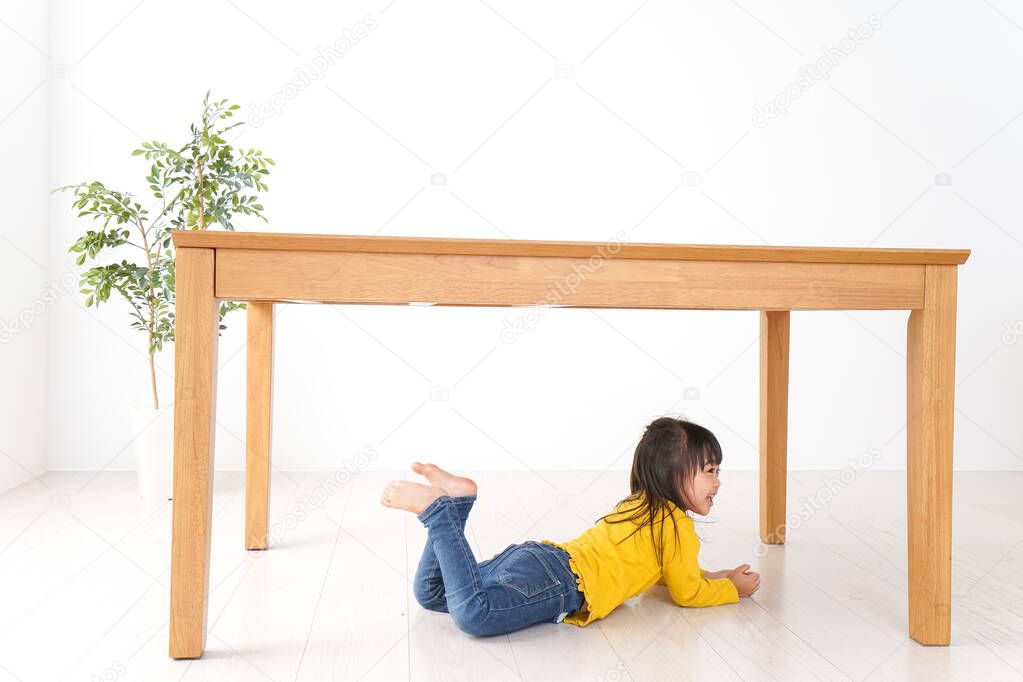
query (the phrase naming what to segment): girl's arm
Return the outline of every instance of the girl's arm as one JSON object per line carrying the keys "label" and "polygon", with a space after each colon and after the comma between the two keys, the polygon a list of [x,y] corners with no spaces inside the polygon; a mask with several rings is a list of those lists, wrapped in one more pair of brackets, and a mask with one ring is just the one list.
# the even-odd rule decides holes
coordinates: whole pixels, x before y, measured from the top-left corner
{"label": "girl's arm", "polygon": [[709,572],[705,570],[701,569],[702,575],[704,578],[711,579],[716,579],[727,578],[730,572],[729,570],[724,570]]}
{"label": "girl's arm", "polygon": [[682,521],[678,523],[679,545],[675,546],[673,533],[665,533],[666,539],[664,550],[664,558],[665,564],[662,568],[662,578],[674,602],[679,605],[697,607],[733,603],[739,601],[739,594],[734,583],[728,577],[710,577],[717,574],[704,572],[698,565],[699,542],[692,524],[692,520],[684,516]]}

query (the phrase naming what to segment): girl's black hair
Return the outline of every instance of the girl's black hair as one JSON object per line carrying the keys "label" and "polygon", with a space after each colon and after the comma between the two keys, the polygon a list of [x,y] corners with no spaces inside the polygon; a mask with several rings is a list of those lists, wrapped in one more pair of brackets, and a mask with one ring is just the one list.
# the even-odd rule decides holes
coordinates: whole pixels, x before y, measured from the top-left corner
{"label": "girl's black hair", "polygon": [[631,502],[632,508],[615,510],[597,520],[610,523],[633,522],[637,526],[623,541],[636,533],[644,526],[650,526],[654,548],[659,564],[663,565],[663,524],[661,530],[661,543],[652,535],[656,524],[670,517],[673,523],[677,549],[679,536],[677,525],[669,503],[686,512],[690,510],[682,492],[683,483],[690,480],[708,464],[721,465],[722,452],[719,442],[711,431],[690,421],[663,416],[648,424],[635,450],[630,479],[630,495],[620,501],[619,506]]}

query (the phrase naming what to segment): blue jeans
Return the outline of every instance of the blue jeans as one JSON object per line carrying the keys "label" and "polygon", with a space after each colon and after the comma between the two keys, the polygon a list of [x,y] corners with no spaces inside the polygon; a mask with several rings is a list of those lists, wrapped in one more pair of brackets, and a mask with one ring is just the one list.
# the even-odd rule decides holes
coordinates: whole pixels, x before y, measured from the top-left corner
{"label": "blue jeans", "polygon": [[477,563],[464,534],[465,523],[476,496],[457,497],[441,496],[417,516],[428,530],[427,541],[415,575],[413,590],[416,600],[425,609],[449,613],[458,627],[468,634],[479,636],[503,634],[540,622],[558,622],[580,609],[584,594],[577,589],[576,577],[569,565],[569,555],[559,548],[533,541],[510,545],[493,558]]}

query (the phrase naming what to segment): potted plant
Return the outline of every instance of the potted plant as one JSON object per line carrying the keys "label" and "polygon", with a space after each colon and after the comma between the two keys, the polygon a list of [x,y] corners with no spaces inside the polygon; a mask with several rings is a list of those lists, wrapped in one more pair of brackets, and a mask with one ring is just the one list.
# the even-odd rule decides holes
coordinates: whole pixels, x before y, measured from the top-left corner
{"label": "potted plant", "polygon": [[[92,267],[80,274],[80,290],[85,296],[85,307],[97,307],[116,291],[130,306],[131,326],[148,337],[148,371],[153,401],[148,406],[128,406],[128,416],[132,429],[140,495],[147,501],[169,500],[172,490],[173,404],[160,405],[154,355],[174,339],[175,268],[171,229],[205,230],[216,226],[234,231],[234,217],[240,214],[265,220],[258,193],[267,190],[266,179],[273,161],[257,149],[235,149],[223,135],[244,122],[229,122],[240,107],[225,100],[209,101],[209,90],[203,98],[201,120],[191,125],[187,142],[175,148],[158,141],[147,142],[131,153],[152,162],[145,180],[154,200],[146,207],[133,194],[113,189],[96,180],[56,188],[54,192],[70,190],[78,217],[97,223],[69,247],[80,266],[88,259],[110,261]],[[222,302],[220,306],[220,330],[226,329],[223,320],[231,311],[245,308],[245,304]],[[137,258],[123,258],[125,250]]]}

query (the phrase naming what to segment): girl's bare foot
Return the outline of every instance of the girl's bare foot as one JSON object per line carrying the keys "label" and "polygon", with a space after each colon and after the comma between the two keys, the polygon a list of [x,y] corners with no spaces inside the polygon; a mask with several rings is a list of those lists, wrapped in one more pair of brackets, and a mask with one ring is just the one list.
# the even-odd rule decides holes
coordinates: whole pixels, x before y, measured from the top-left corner
{"label": "girl's bare foot", "polygon": [[414,472],[425,477],[431,485],[443,489],[448,496],[455,497],[472,496],[477,494],[477,484],[470,478],[457,476],[446,471],[434,464],[428,463],[413,462],[411,467]]}
{"label": "girl's bare foot", "polygon": [[418,514],[428,507],[433,501],[448,493],[439,487],[425,485],[409,481],[397,480],[388,483],[383,490],[380,501],[385,506],[406,510]]}

